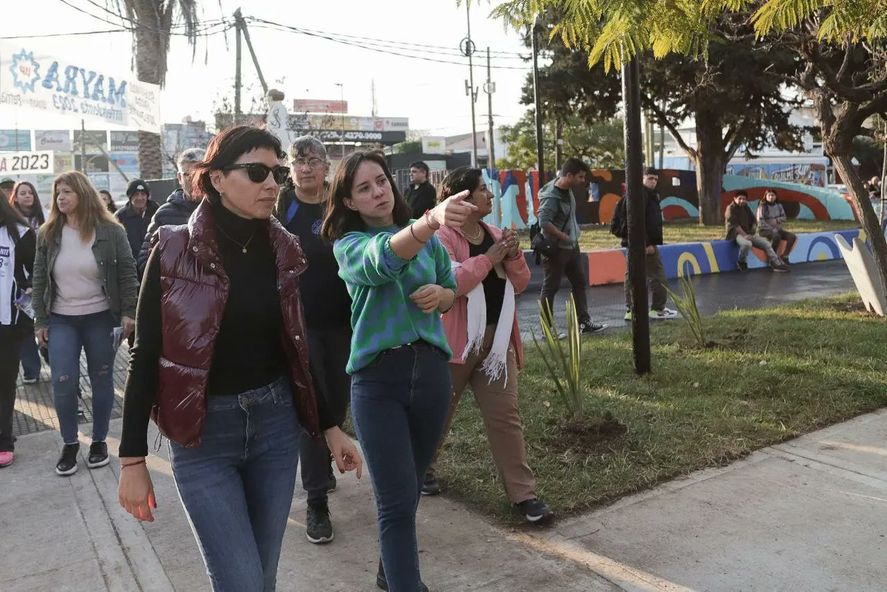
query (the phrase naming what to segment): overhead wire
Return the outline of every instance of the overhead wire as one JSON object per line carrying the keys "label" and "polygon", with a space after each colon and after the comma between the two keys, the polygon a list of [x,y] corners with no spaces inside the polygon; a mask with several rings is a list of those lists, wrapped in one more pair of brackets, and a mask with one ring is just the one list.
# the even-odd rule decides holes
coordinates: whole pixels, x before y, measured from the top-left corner
{"label": "overhead wire", "polygon": [[[115,16],[130,22],[134,26],[129,26],[109,20],[106,18],[92,13],[81,7],[74,4],[68,0],[59,0],[60,2],[73,9],[92,18],[111,25],[118,26],[122,26],[130,31],[135,30],[136,25],[144,29],[154,32],[167,33],[171,35],[182,36],[201,36],[205,37],[223,32],[234,25],[222,19],[191,35],[184,33],[173,31],[162,31],[148,27],[124,16],[116,13],[110,13]],[[222,28],[211,30],[222,25]],[[93,4],[91,0],[86,0]],[[103,8],[107,12],[111,11]]]}

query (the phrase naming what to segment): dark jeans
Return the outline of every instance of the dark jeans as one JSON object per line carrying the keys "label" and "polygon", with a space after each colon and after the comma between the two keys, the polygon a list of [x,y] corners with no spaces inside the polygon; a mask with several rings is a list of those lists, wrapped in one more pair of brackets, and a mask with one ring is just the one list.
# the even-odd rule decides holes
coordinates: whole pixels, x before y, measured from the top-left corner
{"label": "dark jeans", "polygon": [[298,445],[302,430],[297,420],[288,379],[282,378],[269,385],[231,396],[208,397],[206,418],[200,447],[186,448],[170,442],[170,459],[177,489],[202,554],[214,592],[269,592],[275,590],[278,564],[283,537],[292,500],[298,464]]}
{"label": "dark jeans", "polygon": [[92,394],[92,409],[93,417],[92,440],[100,443],[106,439],[114,399],[113,368],[115,353],[113,347],[113,319],[109,310],[98,313],[74,316],[50,314],[48,346],[54,398],[61,434],[65,444],[77,443],[78,424],[77,417],[81,350],[85,350]]}
{"label": "dark jeans", "polygon": [[774,251],[778,253],[779,244],[783,239],[787,242],[782,257],[783,259],[787,260],[797,240],[797,236],[795,234],[783,229],[777,229],[772,231],[760,229],[758,234],[771,241],[771,245]]}
{"label": "dark jeans", "polygon": [[[351,380],[345,369],[350,353],[351,331],[349,327],[336,329],[320,330],[308,328],[308,336],[310,365],[318,397],[323,397],[337,425],[341,426],[345,419],[349,402]],[[326,502],[331,472],[331,463],[330,452],[323,437],[314,438],[307,431],[303,431],[299,449],[303,487],[308,492],[308,503]]]}
{"label": "dark jeans", "polygon": [[[659,311],[663,310],[667,302],[666,279],[664,270],[657,247],[656,253],[645,255],[647,281],[652,294],[651,310]],[[629,282],[628,270],[626,269],[624,285],[626,308],[631,310],[632,306],[631,286]]]}
{"label": "dark jeans", "polygon": [[541,293],[541,300],[547,302],[549,311],[554,315],[554,296],[559,290],[563,276],[566,275],[571,285],[579,322],[590,324],[586,294],[588,283],[583,267],[584,258],[578,247],[571,250],[567,249],[558,249],[553,257],[543,257],[544,278]]}
{"label": "dark jeans", "polygon": [[41,361],[35,336],[31,334],[23,339],[20,358],[23,377],[27,379],[36,379],[40,377]]}
{"label": "dark jeans", "polygon": [[382,352],[370,365],[356,372],[352,378],[352,413],[357,433],[372,479],[378,514],[381,557],[391,592],[417,592],[420,588],[419,563],[415,521],[420,489],[424,475],[432,460],[446,420],[451,393],[451,380],[447,357],[444,352],[423,341]]}
{"label": "dark jeans", "polygon": [[0,325],[0,452],[14,452],[13,420],[16,391],[16,380],[18,373],[18,364],[21,346],[23,339],[29,336],[33,339],[33,334],[14,326]]}

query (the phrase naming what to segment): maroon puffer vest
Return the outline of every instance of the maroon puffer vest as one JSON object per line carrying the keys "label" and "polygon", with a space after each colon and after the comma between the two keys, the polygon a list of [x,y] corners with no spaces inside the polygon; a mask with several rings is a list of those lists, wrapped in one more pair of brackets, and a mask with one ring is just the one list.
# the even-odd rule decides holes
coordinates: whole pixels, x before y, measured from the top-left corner
{"label": "maroon puffer vest", "polygon": [[[161,432],[172,441],[187,447],[199,447],[206,413],[206,391],[215,342],[229,293],[228,280],[218,252],[215,223],[210,204],[203,200],[185,227],[160,226],[156,247],[160,252],[162,341],[157,401],[151,414]],[[296,237],[287,232],[273,216],[269,221],[268,231],[278,270],[278,286],[283,323],[281,339],[288,366],[296,409],[301,425],[314,436],[320,432],[316,397],[309,370],[304,315],[299,296],[299,276],[308,266]]]}

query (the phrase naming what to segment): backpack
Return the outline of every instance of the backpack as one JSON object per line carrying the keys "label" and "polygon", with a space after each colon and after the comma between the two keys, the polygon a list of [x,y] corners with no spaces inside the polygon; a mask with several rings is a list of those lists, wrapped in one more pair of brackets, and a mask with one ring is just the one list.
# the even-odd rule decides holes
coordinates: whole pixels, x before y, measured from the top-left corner
{"label": "backpack", "polygon": [[610,233],[622,239],[626,239],[628,234],[627,221],[627,216],[625,198],[624,195],[618,202],[613,215],[610,226]]}

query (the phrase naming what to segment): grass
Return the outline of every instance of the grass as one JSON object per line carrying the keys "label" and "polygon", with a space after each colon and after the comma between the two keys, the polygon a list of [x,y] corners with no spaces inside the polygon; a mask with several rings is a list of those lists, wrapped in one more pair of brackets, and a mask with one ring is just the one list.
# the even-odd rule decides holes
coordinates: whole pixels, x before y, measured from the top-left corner
{"label": "grass", "polygon": [[[585,405],[588,416],[601,417],[610,412],[628,430],[597,441],[572,437],[558,422],[564,414],[553,385],[531,343],[525,345],[527,362],[520,378],[520,408],[525,428],[529,464],[538,479],[538,493],[562,516],[580,512],[694,470],[726,464],[759,449],[887,405],[887,347],[887,323],[864,312],[857,296],[847,296],[802,302],[772,309],[731,311],[705,319],[708,335],[720,347],[698,349],[683,322],[657,323],[651,329],[654,372],[642,378],[633,374],[630,333],[622,331],[586,338],[582,377],[588,388]],[[472,397],[465,395],[436,467],[446,493],[510,525],[519,521],[511,509],[493,465],[480,416]]]}
{"label": "grass", "polygon": [[[723,239],[725,234],[724,226],[701,226],[695,221],[672,221],[664,224],[664,244],[707,241]],[[594,224],[583,226],[580,238],[580,246],[582,250],[610,249],[619,247],[619,239],[609,233],[609,224],[603,225]],[[790,220],[785,227],[795,233],[808,233],[851,229],[858,228],[858,223],[851,221]],[[529,244],[529,235],[526,231],[523,242],[525,246]]]}

